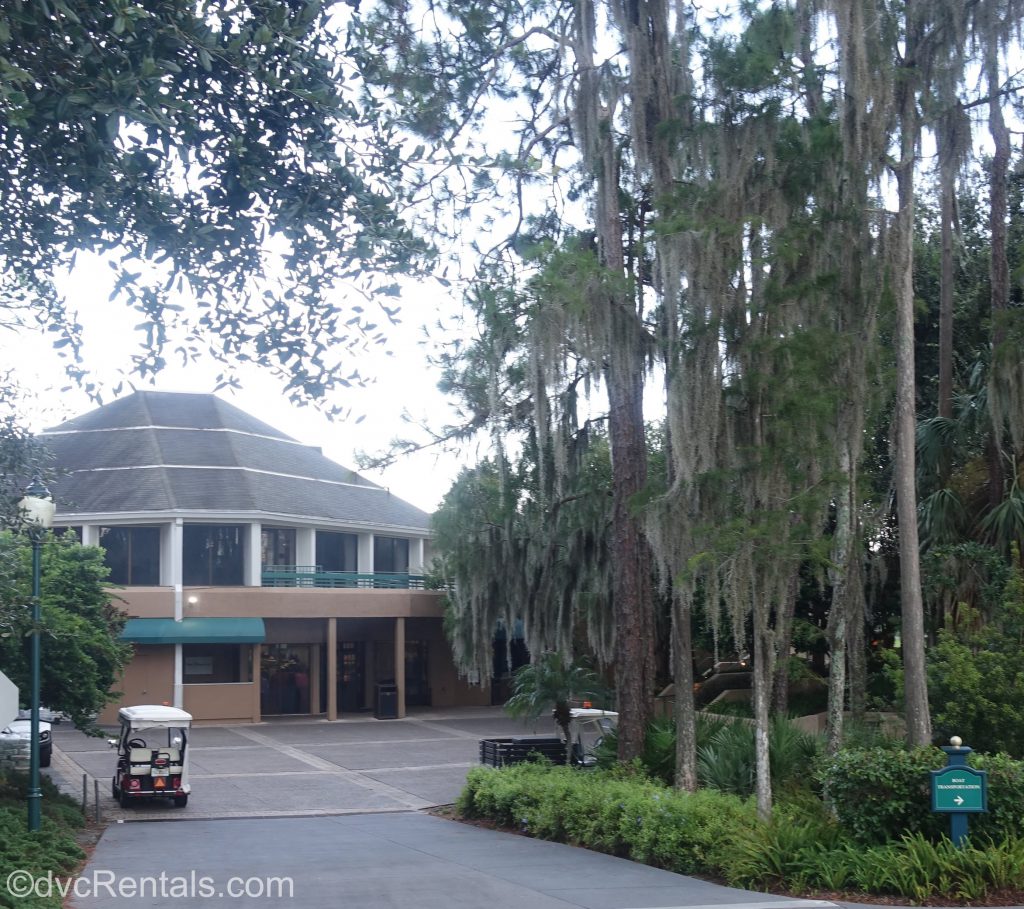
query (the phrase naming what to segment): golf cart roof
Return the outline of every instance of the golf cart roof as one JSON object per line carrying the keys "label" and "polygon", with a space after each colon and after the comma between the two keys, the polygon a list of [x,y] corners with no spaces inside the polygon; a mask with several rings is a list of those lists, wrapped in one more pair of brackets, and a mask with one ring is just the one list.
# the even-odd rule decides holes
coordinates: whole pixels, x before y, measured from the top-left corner
{"label": "golf cart roof", "polygon": [[597,717],[602,717],[617,718],[619,713],[595,708],[571,708],[570,713],[572,718],[577,719],[583,719]]}
{"label": "golf cart roof", "polygon": [[129,724],[133,729],[140,728],[186,727],[192,723],[192,715],[182,710],[172,707],[161,705],[140,705],[119,709],[119,718],[121,722]]}

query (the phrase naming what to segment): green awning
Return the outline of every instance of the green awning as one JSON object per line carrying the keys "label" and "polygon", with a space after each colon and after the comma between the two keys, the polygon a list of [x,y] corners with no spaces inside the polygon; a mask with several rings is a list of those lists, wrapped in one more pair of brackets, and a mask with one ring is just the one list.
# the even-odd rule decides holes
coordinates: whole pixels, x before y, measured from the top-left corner
{"label": "green awning", "polygon": [[121,634],[121,639],[140,644],[215,643],[262,643],[265,639],[264,621],[260,618],[202,618],[190,617],[179,622],[165,618],[132,618],[128,620]]}

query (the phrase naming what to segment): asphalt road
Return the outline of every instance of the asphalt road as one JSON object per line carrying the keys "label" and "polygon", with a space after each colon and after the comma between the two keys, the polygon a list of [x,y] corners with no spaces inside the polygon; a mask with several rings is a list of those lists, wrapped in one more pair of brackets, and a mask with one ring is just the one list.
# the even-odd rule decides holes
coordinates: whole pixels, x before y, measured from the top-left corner
{"label": "asphalt road", "polygon": [[306,909],[567,909],[640,909],[644,907],[713,907],[717,909],[817,909],[834,905],[820,901],[794,900],[726,888],[602,854],[449,821],[426,814],[413,812],[323,817],[193,821],[188,823],[135,822],[112,825],[105,833],[78,882],[72,907],[174,907],[300,907]]}

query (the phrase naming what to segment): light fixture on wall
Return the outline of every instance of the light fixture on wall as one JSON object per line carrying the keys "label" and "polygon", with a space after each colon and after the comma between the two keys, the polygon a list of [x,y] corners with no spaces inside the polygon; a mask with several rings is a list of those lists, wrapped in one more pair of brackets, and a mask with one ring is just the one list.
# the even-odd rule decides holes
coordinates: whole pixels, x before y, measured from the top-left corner
{"label": "light fixture on wall", "polygon": [[199,601],[199,597],[195,595],[191,595],[187,597],[187,603],[191,606],[197,605]]}

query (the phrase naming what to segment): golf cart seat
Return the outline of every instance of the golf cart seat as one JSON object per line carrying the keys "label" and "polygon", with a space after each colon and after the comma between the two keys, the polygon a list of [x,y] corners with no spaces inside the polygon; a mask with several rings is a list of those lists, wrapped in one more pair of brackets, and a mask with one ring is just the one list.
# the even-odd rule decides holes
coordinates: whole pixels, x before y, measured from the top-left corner
{"label": "golf cart seat", "polygon": [[151,768],[153,757],[153,753],[152,749],[146,748],[131,748],[129,754],[130,775],[147,775],[151,772]]}

